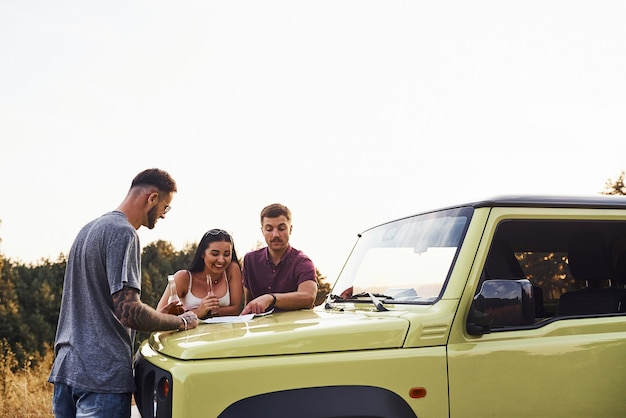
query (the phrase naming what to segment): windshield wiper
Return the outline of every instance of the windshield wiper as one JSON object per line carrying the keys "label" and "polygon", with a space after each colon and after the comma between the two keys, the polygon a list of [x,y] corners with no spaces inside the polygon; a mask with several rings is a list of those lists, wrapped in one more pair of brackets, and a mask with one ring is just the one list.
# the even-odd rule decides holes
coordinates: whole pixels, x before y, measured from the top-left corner
{"label": "windshield wiper", "polygon": [[372,294],[368,292],[368,295],[370,298],[375,307],[376,307],[377,311],[381,312],[384,311],[388,311],[388,309],[384,307],[382,302],[381,302]]}
{"label": "windshield wiper", "polygon": [[373,296],[377,298],[380,298],[393,300],[394,298],[391,296],[379,293],[362,292],[351,296],[350,299],[361,297],[369,297],[371,298]]}
{"label": "windshield wiper", "polygon": [[[393,300],[393,297],[378,293],[363,292],[353,295],[346,299],[345,299],[340,296],[335,295],[331,293],[331,301],[344,301],[361,297],[369,297],[372,302],[376,308],[378,312],[388,311],[388,310],[378,298],[390,299]],[[328,303],[326,307],[329,307]]]}

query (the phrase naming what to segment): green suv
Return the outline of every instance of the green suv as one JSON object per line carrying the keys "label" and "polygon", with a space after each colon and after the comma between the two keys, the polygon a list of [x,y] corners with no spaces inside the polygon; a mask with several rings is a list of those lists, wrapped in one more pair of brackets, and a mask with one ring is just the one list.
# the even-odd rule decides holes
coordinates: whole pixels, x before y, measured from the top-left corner
{"label": "green suv", "polygon": [[361,232],[325,303],[311,310],[283,312],[252,318],[237,318],[230,322],[201,324],[195,329],[183,332],[158,332],[142,343],[136,355],[137,406],[143,417],[295,418],[560,417],[623,417],[626,413],[623,395],[626,381],[626,197],[600,196],[584,197],[506,196],[439,209],[385,223]]}

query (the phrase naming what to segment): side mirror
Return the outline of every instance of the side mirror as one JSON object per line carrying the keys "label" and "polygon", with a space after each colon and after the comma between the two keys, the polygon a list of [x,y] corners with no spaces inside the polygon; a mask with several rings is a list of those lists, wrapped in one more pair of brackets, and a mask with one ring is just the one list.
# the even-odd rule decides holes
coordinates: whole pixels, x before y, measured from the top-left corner
{"label": "side mirror", "polygon": [[528,279],[511,280],[507,279],[494,279],[484,281],[479,292],[474,298],[468,320],[467,329],[470,334],[476,335],[488,333],[494,328],[530,325],[534,323],[535,315],[535,306],[533,296],[532,285]]}

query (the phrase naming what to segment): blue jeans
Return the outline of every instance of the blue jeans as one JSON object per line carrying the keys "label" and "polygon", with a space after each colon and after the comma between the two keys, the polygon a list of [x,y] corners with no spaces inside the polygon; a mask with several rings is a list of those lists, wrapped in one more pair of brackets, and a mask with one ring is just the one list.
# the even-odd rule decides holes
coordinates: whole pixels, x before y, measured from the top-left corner
{"label": "blue jeans", "polygon": [[84,417],[99,418],[129,418],[131,415],[131,393],[103,393],[91,392],[74,388],[70,386],[60,383],[55,383],[53,395],[53,412],[56,418],[66,418],[73,417],[80,418]]}

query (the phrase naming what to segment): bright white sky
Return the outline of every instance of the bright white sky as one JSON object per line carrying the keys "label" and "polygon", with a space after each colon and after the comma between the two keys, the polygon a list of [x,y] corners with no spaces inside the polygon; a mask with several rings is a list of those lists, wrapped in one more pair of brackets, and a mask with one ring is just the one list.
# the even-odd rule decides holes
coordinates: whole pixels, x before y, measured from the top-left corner
{"label": "bright white sky", "polygon": [[154,166],[169,170],[180,186],[171,211],[153,230],[139,229],[143,245],[162,238],[180,249],[186,242],[197,242],[206,230],[217,226],[233,232],[240,256],[262,239],[258,216],[263,205],[284,202],[294,212],[292,245],[308,253],[322,273],[333,281],[359,232],[379,223],[448,204],[511,193],[596,194],[626,167],[626,1],[397,1],[393,0],[237,1],[61,1],[1,0],[0,15],[0,254],[17,261],[33,262],[67,253],[80,226],[121,203],[135,173]]}

